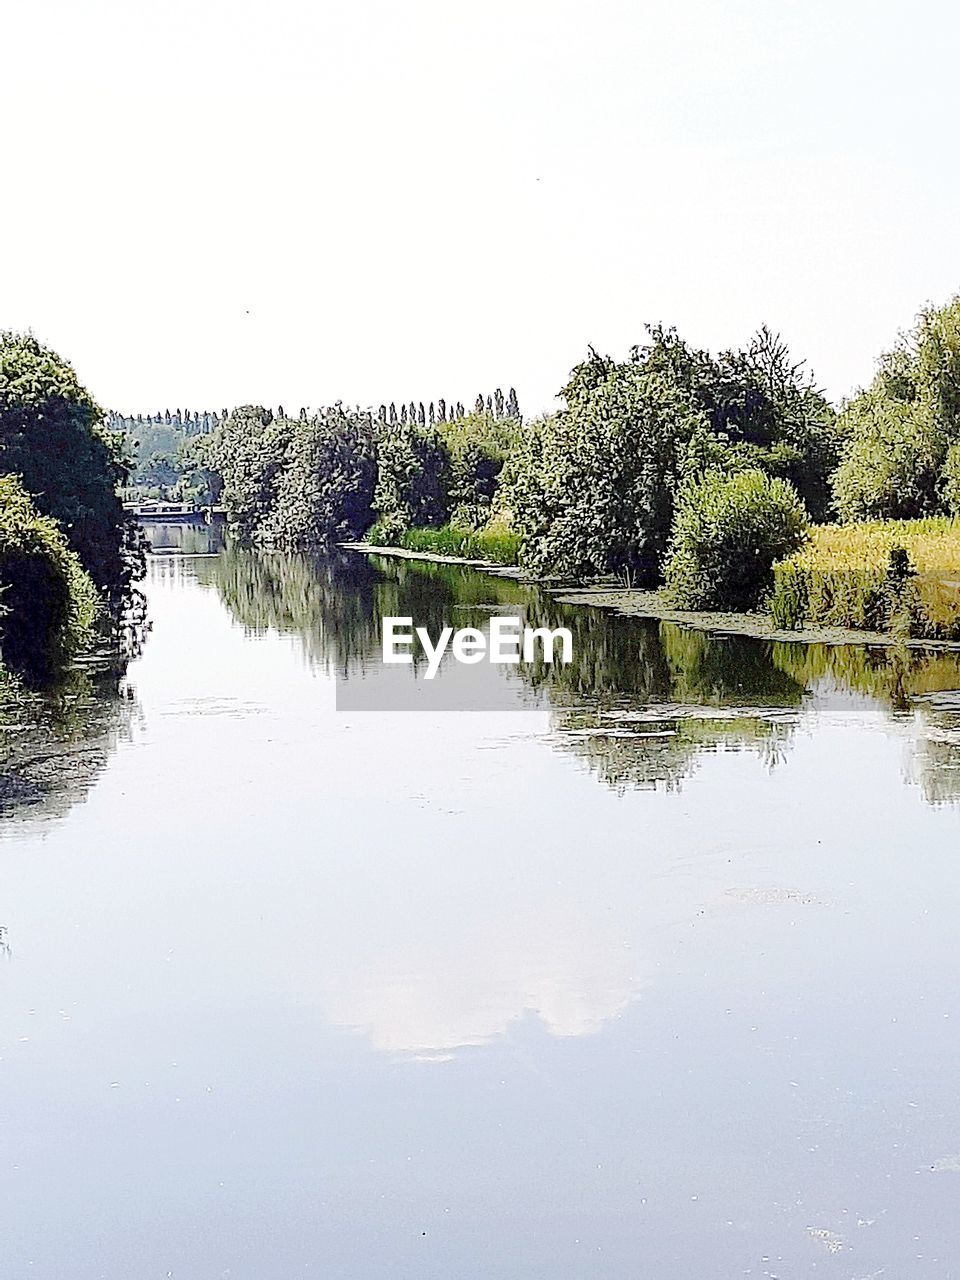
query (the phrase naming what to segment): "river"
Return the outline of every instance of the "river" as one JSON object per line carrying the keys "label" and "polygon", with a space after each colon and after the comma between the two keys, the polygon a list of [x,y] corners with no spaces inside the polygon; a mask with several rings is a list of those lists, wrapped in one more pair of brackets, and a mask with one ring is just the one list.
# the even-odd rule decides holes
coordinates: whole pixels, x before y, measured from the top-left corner
{"label": "river", "polygon": [[[229,550],[214,556],[154,555],[146,585],[153,630],[117,693],[90,683],[53,707],[43,731],[6,727],[8,784],[0,836],[0,1266],[4,1280],[280,1280],[310,1276],[348,1280],[711,1280],[730,1277],[950,1280],[960,1258],[960,993],[960,665],[956,656],[771,644],[560,606],[515,582],[470,571],[363,558],[259,557]],[[338,710],[360,686],[376,687],[380,616],[385,612],[464,625],[500,610],[571,626],[576,656],[570,669],[476,670],[476,710]]]}

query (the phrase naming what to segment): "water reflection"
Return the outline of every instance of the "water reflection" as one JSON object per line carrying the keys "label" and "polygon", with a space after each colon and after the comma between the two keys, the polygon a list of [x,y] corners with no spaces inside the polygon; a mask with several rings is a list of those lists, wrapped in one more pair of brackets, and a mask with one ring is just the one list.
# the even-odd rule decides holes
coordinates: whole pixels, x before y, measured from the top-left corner
{"label": "water reflection", "polygon": [[63,817],[74,805],[83,801],[105,768],[118,743],[128,738],[137,710],[133,689],[113,673],[96,673],[80,669],[68,672],[55,689],[10,700],[0,705],[0,819],[16,817],[22,821],[39,822]]}
{"label": "water reflection", "polygon": [[170,520],[142,517],[140,521],[149,551],[154,555],[172,554],[197,555],[215,554],[225,547],[224,519],[218,515],[209,523],[199,517],[192,519]]}
{"label": "water reflection", "polygon": [[[213,587],[243,625],[255,634],[271,629],[298,637],[308,660],[348,681],[366,679],[380,667],[381,618],[386,615],[411,616],[435,635],[443,625],[483,627],[493,610],[520,614],[529,625],[571,628],[575,661],[567,666],[523,663],[519,669],[498,668],[501,701],[490,701],[491,708],[518,704],[523,695],[506,691],[504,673],[551,708],[552,740],[615,789],[680,786],[705,753],[726,750],[752,751],[771,769],[783,761],[806,706],[859,697],[882,704],[892,716],[911,716],[916,745],[905,772],[933,803],[960,797],[958,714],[953,702],[931,696],[960,688],[960,654],[860,646],[775,643],[738,636],[713,636],[664,622],[616,616],[606,611],[561,604],[545,593],[514,581],[452,566],[343,553],[324,557],[267,555],[231,550],[194,568],[199,581]],[[480,703],[491,691],[478,685]]]}
{"label": "water reflection", "polygon": [[[956,816],[899,784],[901,748],[915,770],[940,779],[959,713],[952,659],[872,654],[726,642],[592,612],[574,616],[581,662],[556,681],[534,668],[517,678],[541,709],[524,716],[334,715],[327,669],[360,678],[377,645],[380,601],[442,600],[462,620],[517,601],[549,618],[555,604],[498,579],[357,561],[169,557],[150,562],[151,639],[132,671],[138,690],[134,741],[120,744],[85,804],[40,834],[18,822],[3,847],[0,899],[0,1035],[4,1274],[120,1280],[150,1268],[177,1276],[354,1276],[607,1278],[826,1274],[948,1280],[955,1255],[956,1093],[949,1067],[958,1051]],[[929,730],[930,761],[915,747]]]}

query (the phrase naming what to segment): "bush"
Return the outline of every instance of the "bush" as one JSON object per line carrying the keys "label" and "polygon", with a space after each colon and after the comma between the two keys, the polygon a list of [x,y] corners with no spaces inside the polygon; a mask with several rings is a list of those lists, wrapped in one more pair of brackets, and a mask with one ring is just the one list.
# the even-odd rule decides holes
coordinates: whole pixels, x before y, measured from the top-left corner
{"label": "bush", "polygon": [[0,478],[0,652],[7,667],[35,681],[46,678],[56,666],[90,639],[97,612],[98,590],[52,518],[40,516],[17,476],[4,476]]}
{"label": "bush", "polygon": [[814,529],[808,545],[774,567],[774,583],[770,601],[772,621],[780,628],[796,629],[806,624],[881,631],[892,627],[923,639],[960,639],[960,592],[955,585],[960,575],[960,520],[940,517],[919,521],[886,521],[844,526],[821,526]]}
{"label": "bush", "polygon": [[749,609],[757,606],[770,585],[773,563],[799,548],[807,536],[807,514],[793,486],[758,470],[747,470],[729,476],[715,471],[687,483],[679,495],[665,570],[665,596],[674,607],[686,609]]}

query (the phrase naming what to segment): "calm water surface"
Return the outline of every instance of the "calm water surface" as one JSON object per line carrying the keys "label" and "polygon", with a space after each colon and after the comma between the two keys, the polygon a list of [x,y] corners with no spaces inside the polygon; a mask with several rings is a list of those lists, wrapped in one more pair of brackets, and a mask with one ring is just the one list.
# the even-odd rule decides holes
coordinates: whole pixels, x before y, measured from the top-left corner
{"label": "calm water surface", "polygon": [[[762,644],[565,609],[504,579],[405,564],[226,554],[152,559],[148,584],[153,632],[118,695],[81,685],[54,705],[43,731],[8,725],[0,863],[0,1271],[8,1280],[175,1280],[330,1278],[705,1280],[745,1276],[951,1280],[960,1258],[960,670],[956,658]],[[336,683],[374,681],[382,612],[466,625],[498,609],[575,628],[574,668],[499,675],[497,712],[336,712]]]}

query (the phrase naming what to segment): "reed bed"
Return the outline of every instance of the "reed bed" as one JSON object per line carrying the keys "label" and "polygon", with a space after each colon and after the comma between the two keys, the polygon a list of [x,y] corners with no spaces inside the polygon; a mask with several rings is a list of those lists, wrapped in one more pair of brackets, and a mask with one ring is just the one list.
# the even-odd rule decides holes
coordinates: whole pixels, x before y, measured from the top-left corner
{"label": "reed bed", "polygon": [[[960,519],[930,518],[916,521],[889,521],[815,527],[806,546],[774,567],[774,584],[768,606],[775,626],[794,630],[808,624],[885,631],[899,627],[912,637],[946,640],[960,639]],[[891,559],[899,548],[907,552],[910,574],[899,584],[891,578]]]}
{"label": "reed bed", "polygon": [[[448,524],[437,528],[424,527],[410,528],[389,539],[389,543],[410,551],[470,559],[485,560],[504,565],[516,565],[521,538],[508,528],[492,525],[476,531]],[[376,524],[366,535],[366,541],[387,545],[387,539],[382,529]]]}

